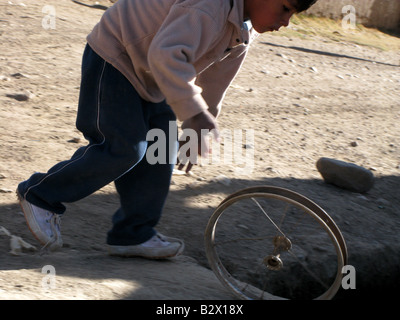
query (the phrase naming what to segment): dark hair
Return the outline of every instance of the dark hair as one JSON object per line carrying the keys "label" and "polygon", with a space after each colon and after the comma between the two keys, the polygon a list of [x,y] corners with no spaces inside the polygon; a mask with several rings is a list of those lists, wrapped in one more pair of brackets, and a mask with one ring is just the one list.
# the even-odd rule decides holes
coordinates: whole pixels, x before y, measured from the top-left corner
{"label": "dark hair", "polygon": [[296,1],[296,5],[295,6],[297,10],[297,12],[301,12],[307,10],[309,8],[319,0],[294,0]]}

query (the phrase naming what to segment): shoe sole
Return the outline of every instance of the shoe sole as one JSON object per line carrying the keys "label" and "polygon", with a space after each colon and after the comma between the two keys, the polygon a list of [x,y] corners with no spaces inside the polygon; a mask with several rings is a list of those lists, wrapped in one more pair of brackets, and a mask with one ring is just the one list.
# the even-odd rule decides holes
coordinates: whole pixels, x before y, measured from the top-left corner
{"label": "shoe sole", "polygon": [[[38,233],[35,229],[34,231],[33,228],[30,224],[30,222],[28,216],[26,212],[30,210],[29,208],[25,208],[23,202],[26,201],[19,192],[17,189],[16,193],[19,203],[21,209],[23,213],[28,227],[30,231],[33,235],[36,240],[43,246],[45,246],[49,244],[49,242],[47,242],[41,239],[37,234]],[[62,243],[60,246],[60,244],[54,245],[57,243],[54,243],[48,247],[53,251],[57,249],[62,247]],[[40,230],[39,226],[36,228]]]}

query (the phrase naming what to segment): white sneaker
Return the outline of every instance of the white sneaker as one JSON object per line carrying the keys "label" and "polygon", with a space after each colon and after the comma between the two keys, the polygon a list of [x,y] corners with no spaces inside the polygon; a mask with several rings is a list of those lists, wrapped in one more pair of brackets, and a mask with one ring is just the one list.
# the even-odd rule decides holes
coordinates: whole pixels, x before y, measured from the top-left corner
{"label": "white sneaker", "polygon": [[42,247],[52,251],[56,250],[62,247],[63,243],[61,236],[60,227],[61,219],[60,215],[56,214],[44,209],[38,207],[32,204],[22,197],[20,193],[17,190],[17,195],[20,202],[21,207],[25,217],[29,228],[35,237],[44,247]]}
{"label": "white sneaker", "polygon": [[108,250],[109,254],[114,256],[133,257],[142,257],[150,259],[163,259],[175,257],[183,253],[184,248],[184,244],[182,240],[164,236],[157,232],[152,238],[142,244],[122,246],[118,245],[108,245]]}

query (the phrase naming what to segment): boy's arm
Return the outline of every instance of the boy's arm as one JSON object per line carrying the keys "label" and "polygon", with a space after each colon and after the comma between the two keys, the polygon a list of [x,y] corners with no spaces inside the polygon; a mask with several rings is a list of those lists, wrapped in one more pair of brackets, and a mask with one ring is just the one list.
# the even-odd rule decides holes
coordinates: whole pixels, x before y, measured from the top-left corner
{"label": "boy's arm", "polygon": [[[196,83],[198,85],[203,89],[202,96],[208,105],[208,109],[182,122],[182,129],[190,128],[194,130],[197,134],[198,139],[197,144],[198,148],[203,146],[204,150],[198,149],[198,154],[202,156],[207,156],[209,150],[210,152],[207,138],[201,135],[201,129],[207,129],[213,132],[215,141],[219,141],[219,131],[216,119],[220,111],[223,98],[230,84],[239,70],[243,62],[247,52],[247,50],[241,50],[238,55],[237,53],[228,56],[224,59],[214,64],[201,73],[197,78]],[[187,163],[179,163],[178,169],[181,170],[186,166],[185,172],[189,172],[192,168],[194,164],[189,162]]]}
{"label": "boy's arm", "polygon": [[197,77],[196,84],[203,89],[202,96],[209,106],[209,110],[214,117],[218,116],[220,112],[223,99],[228,88],[240,69],[243,63],[247,53],[246,47],[242,47],[231,50],[234,51],[221,61],[215,63],[203,72]]}
{"label": "boy's arm", "polygon": [[203,111],[208,109],[208,105],[202,95],[202,88],[195,83],[197,74],[193,64],[200,57],[206,53],[216,40],[221,31],[221,26],[210,15],[203,11],[196,8],[189,8],[178,5],[174,5],[171,10],[162,27],[154,37],[150,46],[148,54],[148,60],[151,72],[159,87],[165,96],[167,102],[171,107],[179,120],[183,121],[190,118]]}

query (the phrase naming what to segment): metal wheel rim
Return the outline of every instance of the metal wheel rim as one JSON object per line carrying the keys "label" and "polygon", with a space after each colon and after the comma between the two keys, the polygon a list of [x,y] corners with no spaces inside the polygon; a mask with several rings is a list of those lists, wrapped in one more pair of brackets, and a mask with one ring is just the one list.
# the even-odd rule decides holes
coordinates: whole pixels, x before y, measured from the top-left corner
{"label": "metal wheel rim", "polygon": [[[342,235],[339,229],[327,213],[313,203],[308,199],[287,189],[272,187],[256,187],[242,190],[227,197],[217,208],[211,217],[206,228],[205,239],[206,254],[210,266],[218,278],[225,287],[232,291],[234,295],[241,299],[250,300],[255,299],[256,297],[243,293],[239,286],[237,281],[226,269],[219,258],[214,246],[215,234],[215,229],[219,219],[227,208],[231,205],[243,199],[247,199],[253,197],[261,197],[277,199],[290,203],[295,206],[301,208],[319,223],[328,234],[336,251],[338,267],[335,280],[326,292],[316,298],[318,300],[333,298],[340,287],[342,276],[342,267],[347,263],[347,249]],[[280,297],[266,294],[268,299],[279,299]],[[320,209],[317,213],[309,207]],[[252,192],[261,190],[270,192]],[[288,196],[294,195],[295,200]],[[302,200],[301,204],[298,200],[298,199]]]}

